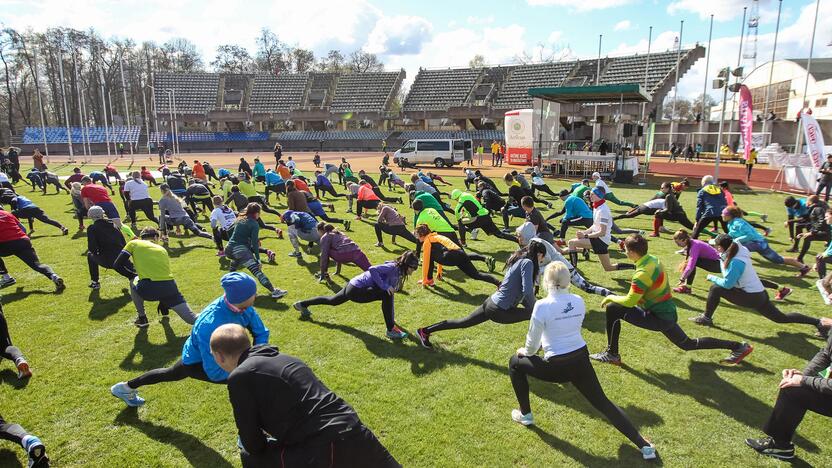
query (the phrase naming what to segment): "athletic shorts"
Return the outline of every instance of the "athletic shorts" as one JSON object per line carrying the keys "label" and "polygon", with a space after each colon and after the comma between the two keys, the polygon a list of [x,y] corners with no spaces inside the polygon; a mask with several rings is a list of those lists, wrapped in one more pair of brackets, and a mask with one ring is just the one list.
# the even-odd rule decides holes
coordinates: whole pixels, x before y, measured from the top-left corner
{"label": "athletic shorts", "polygon": [[172,308],[182,303],[186,302],[178,289],[177,285],[174,280],[159,281],[155,281],[148,279],[141,279],[135,284],[136,291],[140,297],[146,301],[157,301],[162,303],[167,307]]}
{"label": "athletic shorts", "polygon": [[600,255],[601,254],[608,254],[608,244],[604,242],[599,238],[589,238],[589,239],[593,253]]}
{"label": "athletic shorts", "polygon": [[115,219],[120,219],[120,215],[115,205],[111,202],[99,202],[94,205],[101,207],[104,211],[107,217],[112,220]]}

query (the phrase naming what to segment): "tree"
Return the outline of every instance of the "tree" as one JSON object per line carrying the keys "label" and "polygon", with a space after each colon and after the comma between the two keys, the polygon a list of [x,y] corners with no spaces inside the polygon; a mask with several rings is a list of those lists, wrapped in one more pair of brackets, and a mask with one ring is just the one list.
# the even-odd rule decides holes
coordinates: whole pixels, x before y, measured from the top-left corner
{"label": "tree", "polygon": [[376,72],[380,72],[384,70],[384,65],[376,55],[362,50],[357,50],[350,54],[349,60],[347,66],[349,72],[355,73]]}
{"label": "tree", "polygon": [[216,72],[236,73],[243,73],[250,72],[253,68],[254,63],[248,51],[242,46],[231,44],[220,45],[217,49],[217,54],[214,61],[210,63]]}
{"label": "tree", "polygon": [[183,38],[173,38],[162,45],[161,52],[162,63],[157,63],[156,68],[167,71],[186,72],[202,71],[204,67],[203,61],[201,55],[194,44],[188,40]]}
{"label": "tree", "polygon": [[[695,118],[697,114],[701,114],[701,118],[704,120],[708,120],[708,115],[711,107],[715,106],[716,102],[710,95],[706,94],[700,94],[694,101],[692,107],[692,112]],[[703,104],[703,99],[704,101],[704,107]]]}
{"label": "tree", "polygon": [[346,68],[345,63],[345,58],[339,50],[333,49],[327,53],[325,58],[320,59],[316,67],[319,71],[326,72],[340,73],[344,72]]}
{"label": "tree", "polygon": [[291,51],[293,70],[298,73],[305,73],[311,70],[315,63],[314,53],[310,50],[299,48],[293,48]]}
{"label": "tree", "polygon": [[668,97],[663,105],[663,119],[668,120],[693,120],[694,116],[692,104],[687,98],[677,98],[675,106],[675,114],[672,113],[674,110],[673,98]]}
{"label": "tree", "polygon": [[271,30],[267,28],[263,28],[255,41],[257,45],[257,49],[255,57],[256,70],[276,74],[285,70],[285,61],[283,55],[286,47]]}
{"label": "tree", "polygon": [[476,54],[469,62],[469,67],[475,69],[484,68],[486,64],[485,62],[485,58],[480,54]]}

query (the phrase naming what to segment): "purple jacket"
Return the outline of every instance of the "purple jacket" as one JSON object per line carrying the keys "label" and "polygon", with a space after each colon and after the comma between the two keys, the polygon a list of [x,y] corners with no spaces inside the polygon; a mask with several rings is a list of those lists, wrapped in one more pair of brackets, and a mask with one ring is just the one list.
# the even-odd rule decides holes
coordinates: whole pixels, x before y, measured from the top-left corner
{"label": "purple jacket", "polygon": [[686,279],[689,275],[696,267],[697,259],[702,258],[708,260],[719,260],[720,258],[719,253],[711,246],[707,243],[703,241],[692,239],[691,241],[687,264],[681,276],[682,279]]}
{"label": "purple jacket", "polygon": [[362,288],[367,288],[374,287],[383,290],[397,287],[400,277],[398,268],[392,260],[379,265],[371,266],[368,270],[350,280],[349,284],[355,287]]}
{"label": "purple jacket", "polygon": [[328,267],[331,251],[348,252],[359,250],[361,248],[348,237],[342,233],[334,230],[333,232],[325,234],[320,238],[320,259],[322,271],[325,271]]}

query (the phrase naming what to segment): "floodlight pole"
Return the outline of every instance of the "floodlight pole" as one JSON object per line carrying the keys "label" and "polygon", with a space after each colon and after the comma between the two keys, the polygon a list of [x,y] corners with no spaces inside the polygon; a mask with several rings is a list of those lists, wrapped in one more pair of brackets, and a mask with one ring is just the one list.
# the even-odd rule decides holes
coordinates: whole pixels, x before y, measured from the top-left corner
{"label": "floodlight pole", "polygon": [[782,6],[782,0],[779,0],[778,9],[778,14],[776,22],[776,26],[774,39],[768,84],[767,83],[763,117],[763,123],[762,128],[763,138],[765,138],[768,120],[769,106],[770,93],[773,76],[774,65],[776,54]]}
{"label": "floodlight pole", "polygon": [[99,65],[100,85],[100,90],[102,102],[103,120],[104,125],[105,129],[105,136],[106,146],[107,150],[108,162],[111,162],[110,141],[110,136],[108,123],[107,118],[107,104],[106,99],[104,77],[103,70]]}
{"label": "floodlight pole", "polygon": [[[815,38],[817,22],[818,17],[820,0],[817,0],[816,5],[816,10],[813,24],[813,28],[810,45],[810,50],[806,70],[806,75],[801,105],[802,103],[801,114],[802,117],[802,109],[808,106],[802,106],[806,101],[809,77],[811,73],[811,67],[813,55],[813,49]],[[801,136],[802,118],[798,120],[798,125],[795,146],[795,154],[797,154],[801,143]]]}
{"label": "floodlight pole", "polygon": [[66,128],[69,154],[69,162],[74,161],[74,154],[73,147],[70,124],[68,108],[65,93],[63,63],[63,51],[61,46],[58,50],[59,70],[59,76],[61,83],[61,92],[64,110]]}
{"label": "floodlight pole", "polygon": [[[599,37],[598,56],[597,60],[596,75],[595,85],[598,86],[600,82],[600,62],[601,58],[602,40],[603,36],[602,33]],[[597,130],[598,136],[593,135],[593,139],[600,138],[601,134],[601,128],[598,124],[598,106],[597,102],[594,106],[593,133]]]}
{"label": "floodlight pole", "polygon": [[[650,56],[652,37],[652,33],[653,27],[650,25],[648,35],[648,45],[647,50],[645,70],[644,77],[644,87],[647,92],[650,93],[650,89],[648,87],[648,76],[649,72]],[[641,112],[641,120],[643,123],[645,119],[646,109],[646,102],[643,102]]]}
{"label": "floodlight pole", "polygon": [[[741,31],[740,40],[737,63],[736,67],[738,68],[741,66],[742,54],[743,43],[745,28],[745,23],[747,7],[743,7],[743,20],[741,26]],[[734,114],[736,102],[735,96],[732,96],[732,102],[730,119],[729,124],[729,133],[732,133],[733,131]],[[736,82],[739,83],[741,77],[737,76]]]}
{"label": "floodlight pole", "polygon": [[33,49],[34,78],[37,95],[38,105],[40,117],[42,134],[42,141],[44,145],[44,149],[47,162],[48,164],[50,162],[47,138],[46,133],[45,119],[39,81],[39,74],[37,54],[37,49],[36,45]]}
{"label": "floodlight pole", "polygon": [[669,144],[673,145],[674,135],[674,126],[676,105],[678,89],[679,73],[679,67],[680,63],[683,34],[684,20],[681,20],[680,25],[679,40],[677,50],[677,55],[675,69],[674,93],[671,110],[670,121]]}

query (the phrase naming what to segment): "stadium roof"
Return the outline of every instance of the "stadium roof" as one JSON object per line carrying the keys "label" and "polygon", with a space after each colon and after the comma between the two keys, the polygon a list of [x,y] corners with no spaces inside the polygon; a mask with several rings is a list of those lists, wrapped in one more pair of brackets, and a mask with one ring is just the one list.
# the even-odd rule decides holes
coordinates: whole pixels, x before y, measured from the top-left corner
{"label": "stadium roof", "polygon": [[593,86],[565,87],[551,87],[529,88],[528,94],[533,97],[537,97],[561,103],[618,103],[622,101],[627,103],[638,102],[651,102],[651,98],[641,85],[636,83]]}
{"label": "stadium roof", "polygon": [[[813,58],[811,65],[811,74],[816,81],[823,81],[832,78],[832,58]],[[801,67],[805,70],[808,65],[808,59],[786,59]]]}

